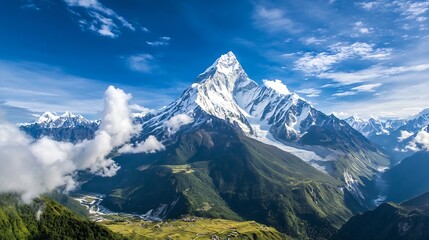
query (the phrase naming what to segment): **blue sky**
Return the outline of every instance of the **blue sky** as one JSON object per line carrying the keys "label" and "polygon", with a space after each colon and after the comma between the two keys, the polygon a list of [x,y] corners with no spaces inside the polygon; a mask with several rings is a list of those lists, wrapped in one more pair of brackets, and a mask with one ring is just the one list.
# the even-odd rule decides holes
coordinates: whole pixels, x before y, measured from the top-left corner
{"label": "blue sky", "polygon": [[183,90],[220,55],[229,51],[233,51],[250,77],[260,83],[265,79],[280,79],[292,90],[309,101],[317,108],[327,113],[334,112],[341,117],[353,114],[363,117],[375,116],[384,117],[407,117],[429,106],[429,0],[394,0],[354,1],[346,0],[232,1],[228,0],[208,1],[187,0],[181,1],[93,0],[7,0],[0,2],[0,117],[15,122],[33,120],[35,115],[48,111],[81,113],[90,118],[95,118],[102,107],[103,91],[112,84],[132,94],[134,104],[150,108],[158,108],[179,97]]}

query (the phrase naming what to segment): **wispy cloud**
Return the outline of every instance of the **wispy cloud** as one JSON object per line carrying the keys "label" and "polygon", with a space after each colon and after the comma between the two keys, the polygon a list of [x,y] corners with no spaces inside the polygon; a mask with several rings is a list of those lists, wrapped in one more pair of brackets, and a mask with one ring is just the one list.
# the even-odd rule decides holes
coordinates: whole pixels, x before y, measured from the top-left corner
{"label": "wispy cloud", "polygon": [[398,15],[398,20],[404,20],[408,23],[399,22],[404,29],[409,29],[411,25],[415,24],[417,21],[417,26],[422,29],[422,23],[427,21],[427,16],[426,14],[429,10],[429,1],[425,0],[421,1],[407,0],[397,0],[393,1],[385,0],[375,0],[377,1],[363,2],[357,4],[364,9],[370,11],[378,10],[390,12]]}
{"label": "wispy cloud", "polygon": [[376,83],[372,84],[368,84],[362,85],[355,87],[351,88],[351,90],[349,91],[345,91],[339,92],[332,94],[332,96],[337,97],[352,96],[357,94],[361,92],[375,92],[375,89],[381,86],[383,84],[379,83]]}
{"label": "wispy cloud", "polygon": [[379,83],[375,83],[373,84],[368,84],[362,85],[352,88],[352,90],[359,92],[375,92],[375,89],[381,86],[383,84]]}
{"label": "wispy cloud", "polygon": [[348,59],[356,58],[368,60],[380,60],[388,58],[391,53],[392,49],[386,48],[377,48],[372,44],[358,42],[353,44],[349,45],[342,43],[338,43],[330,46],[327,51],[316,53],[306,53],[300,58],[295,62],[295,69],[302,71],[306,74],[311,75],[316,75],[327,71],[331,69],[333,65],[341,62]]}
{"label": "wispy cloud", "polygon": [[291,19],[287,17],[285,13],[282,9],[276,8],[268,8],[264,6],[258,5],[260,6],[256,6],[253,15],[254,25],[262,30],[274,33],[275,32],[295,32],[299,31],[299,30]]}
{"label": "wispy cloud", "polygon": [[308,97],[318,97],[321,93],[323,91],[313,88],[304,88],[306,89],[297,90],[297,93],[301,93],[306,95]]}
{"label": "wispy cloud", "polygon": [[323,78],[330,79],[338,84],[336,85],[348,85],[357,83],[366,82],[375,79],[382,79],[390,76],[395,75],[411,72],[420,72],[429,70],[429,64],[419,64],[421,65],[392,67],[376,66],[370,68],[352,72],[329,72],[321,73],[317,75],[319,78]]}
{"label": "wispy cloud", "polygon": [[423,22],[428,18],[424,15],[429,9],[429,1],[397,1],[393,2],[398,5],[398,6],[401,10],[401,15],[405,16],[408,19],[415,20],[419,22]]}
{"label": "wispy cloud", "polygon": [[161,37],[156,41],[147,41],[146,43],[151,46],[168,46],[170,42],[171,38],[169,37],[163,36],[165,37]]}
{"label": "wispy cloud", "polygon": [[369,2],[364,2],[358,3],[358,5],[367,10],[373,9],[374,8],[380,4],[380,1],[371,1]]}
{"label": "wispy cloud", "polygon": [[22,0],[21,3],[21,7],[22,9],[33,10],[39,11],[40,9],[34,2],[33,0]]}
{"label": "wispy cloud", "polygon": [[130,68],[132,70],[144,73],[149,73],[154,69],[156,65],[154,62],[154,58],[151,54],[143,53],[144,54],[140,54],[129,56],[127,59],[128,64]]}
{"label": "wispy cloud", "polygon": [[[136,27],[128,21],[123,17],[119,15],[111,9],[105,6],[96,0],[64,0],[68,7],[70,11],[79,18],[78,22],[82,29],[89,30],[98,33],[99,35],[114,38],[118,37],[121,32],[121,27],[132,31],[136,31]],[[79,12],[75,10],[77,9],[84,10]]]}
{"label": "wispy cloud", "polygon": [[[69,111],[82,114],[92,119],[100,117],[98,115],[102,108],[103,102],[99,97],[108,85],[107,83],[92,79],[84,78],[65,73],[60,69],[47,65],[35,63],[23,62],[19,63],[15,62],[0,61],[0,78],[6,81],[0,81],[0,116],[14,122],[27,122],[34,119],[32,114],[41,113],[46,111],[61,112]],[[133,102],[153,108],[158,108],[171,102],[174,98],[176,94],[180,94],[176,88],[166,89],[157,89],[157,91],[142,87],[136,87],[120,84],[117,85],[134,95]]]}
{"label": "wispy cloud", "polygon": [[309,38],[304,38],[300,40],[305,43],[307,45],[311,45],[313,44],[318,45],[323,43],[327,41],[327,39],[321,38],[311,37],[307,37]]}
{"label": "wispy cloud", "polygon": [[353,114],[359,114],[359,116],[367,118],[373,116],[393,118],[405,118],[416,113],[420,110],[429,107],[429,100],[427,97],[427,89],[429,89],[429,83],[427,80],[427,75],[414,72],[407,72],[402,75],[393,75],[386,79],[383,91],[379,94],[375,94],[370,97],[360,98],[351,102],[348,98],[339,98],[334,101],[321,99],[315,106],[326,112],[345,112]]}
{"label": "wispy cloud", "polygon": [[350,96],[355,95],[359,92],[355,91],[345,91],[343,92],[338,92],[334,94],[331,95],[335,97],[339,97]]}
{"label": "wispy cloud", "polygon": [[368,34],[372,32],[372,29],[369,28],[365,26],[365,24],[361,21],[359,21],[354,24],[354,30],[360,33],[361,34]]}

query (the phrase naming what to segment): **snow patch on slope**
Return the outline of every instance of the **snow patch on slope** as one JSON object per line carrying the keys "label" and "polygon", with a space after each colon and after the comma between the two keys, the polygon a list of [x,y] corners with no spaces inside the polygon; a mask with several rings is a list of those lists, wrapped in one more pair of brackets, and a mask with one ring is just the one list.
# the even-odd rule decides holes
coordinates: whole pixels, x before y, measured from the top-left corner
{"label": "snow patch on slope", "polygon": [[318,155],[312,151],[301,149],[286,145],[283,143],[275,139],[269,131],[270,125],[266,123],[262,122],[255,118],[251,118],[250,123],[252,127],[254,134],[248,136],[263,143],[277,147],[281,150],[292,154],[303,160],[312,166],[321,171],[327,173],[327,169],[321,164],[316,163],[327,160]]}
{"label": "snow patch on slope", "polygon": [[347,190],[349,190],[353,195],[359,199],[365,199],[365,198],[359,188],[359,182],[355,179],[354,179],[350,173],[346,170],[343,175]]}

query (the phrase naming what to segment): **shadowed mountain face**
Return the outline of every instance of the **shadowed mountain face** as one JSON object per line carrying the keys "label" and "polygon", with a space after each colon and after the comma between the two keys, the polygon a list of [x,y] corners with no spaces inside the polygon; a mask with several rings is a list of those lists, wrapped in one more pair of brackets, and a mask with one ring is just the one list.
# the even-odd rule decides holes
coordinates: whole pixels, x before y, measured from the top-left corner
{"label": "shadowed mountain face", "polygon": [[429,191],[428,171],[429,167],[429,152],[425,151],[421,151],[423,152],[418,152],[411,156],[405,159],[400,163],[396,165],[384,173],[384,177],[389,187],[387,198],[388,201],[401,202],[426,192]]}
{"label": "shadowed mountain face", "polygon": [[340,239],[357,239],[364,240],[369,239],[374,240],[381,239],[401,239],[420,240],[429,239],[429,192],[418,197],[414,198],[399,205],[391,203],[385,203],[381,205],[374,210],[353,217],[341,228],[337,234],[332,237],[333,240]]}

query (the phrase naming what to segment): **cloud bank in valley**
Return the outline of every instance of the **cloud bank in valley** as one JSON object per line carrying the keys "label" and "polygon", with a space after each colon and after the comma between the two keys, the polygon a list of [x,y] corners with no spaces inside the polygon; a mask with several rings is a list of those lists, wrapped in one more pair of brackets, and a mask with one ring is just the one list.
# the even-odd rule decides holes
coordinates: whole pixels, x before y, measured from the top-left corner
{"label": "cloud bank in valley", "polygon": [[417,133],[413,140],[406,146],[406,149],[413,151],[429,151],[429,133],[427,128],[425,128],[423,129]]}
{"label": "cloud bank in valley", "polygon": [[157,140],[155,136],[151,135],[144,141],[133,144],[130,143],[125,145],[118,150],[119,153],[154,153],[160,151],[165,150],[165,146],[160,142]]}
{"label": "cloud bank in valley", "polygon": [[[77,170],[86,170],[92,173],[103,176],[114,176],[119,168],[109,155],[114,149],[127,143],[133,135],[141,130],[140,126],[133,125],[131,112],[128,103],[132,96],[119,89],[111,86],[105,92],[104,107],[102,122],[93,139],[74,144],[66,142],[58,142],[45,137],[39,140],[35,140],[24,134],[14,125],[0,122],[0,165],[0,192],[17,192],[24,201],[28,202],[39,195],[53,190],[63,186],[66,191],[74,189],[77,184],[73,178]],[[152,138],[143,142],[147,145],[154,142]]]}
{"label": "cloud bank in valley", "polygon": [[167,121],[165,123],[165,127],[166,127],[169,134],[173,134],[177,132],[180,128],[181,126],[186,125],[193,122],[194,120],[192,117],[186,114],[182,113],[183,114],[179,114],[172,117]]}

